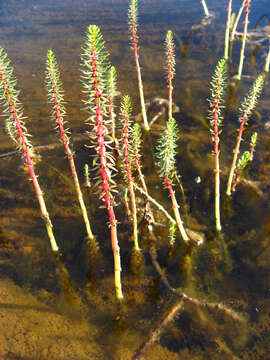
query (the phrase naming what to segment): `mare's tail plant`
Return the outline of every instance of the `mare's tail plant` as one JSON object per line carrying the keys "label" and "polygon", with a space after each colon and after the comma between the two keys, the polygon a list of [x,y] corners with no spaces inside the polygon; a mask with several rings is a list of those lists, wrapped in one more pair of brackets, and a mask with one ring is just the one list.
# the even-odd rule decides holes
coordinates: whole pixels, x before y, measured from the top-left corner
{"label": "mare's tail plant", "polygon": [[250,145],[250,155],[249,160],[252,161],[254,156],[255,149],[257,142],[257,132],[254,132],[251,138]]}
{"label": "mare's tail plant", "polygon": [[241,80],[242,73],[243,67],[246,42],[248,27],[248,19],[250,3],[250,0],[246,0],[245,14],[244,23],[244,28],[242,40],[242,44],[240,52],[240,57],[238,69],[238,73],[236,77],[237,80]]}
{"label": "mare's tail plant", "polygon": [[138,0],[130,0],[130,4],[128,12],[129,24],[131,35],[131,43],[134,54],[134,55],[136,66],[138,82],[139,91],[141,106],[142,115],[143,119],[144,125],[145,130],[149,131],[150,129],[149,124],[147,118],[145,103],[144,96],[142,79],[141,74],[141,70],[139,62],[138,47],[137,23],[138,19]]}
{"label": "mare's tail plant", "polygon": [[209,11],[206,3],[205,0],[201,0],[202,5],[204,10],[205,16],[208,17],[209,15]]}
{"label": "mare's tail plant", "polygon": [[220,127],[222,123],[221,109],[224,101],[223,97],[226,84],[226,61],[223,57],[219,62],[216,68],[212,79],[211,86],[210,108],[209,115],[211,128],[210,126],[214,148],[214,159],[215,167],[214,165],[215,181],[215,210],[216,230],[221,232],[220,207],[220,175],[219,152],[220,154],[219,145],[220,138],[219,140]]}
{"label": "mare's tail plant", "polygon": [[230,170],[228,181],[226,194],[229,196],[231,195],[231,189],[235,171],[241,143],[243,133],[245,126],[249,119],[256,105],[258,99],[262,91],[264,79],[263,80],[263,75],[259,75],[253,84],[253,85],[247,96],[242,103],[240,109],[240,115],[239,119],[240,123],[240,127],[238,131],[238,135],[236,140],[236,144],[233,153],[234,154]]}
{"label": "mare's tail plant", "polygon": [[166,51],[167,71],[168,91],[169,91],[168,98],[168,119],[172,118],[172,98],[173,86],[172,81],[174,77],[175,71],[175,53],[174,48],[175,48],[173,40],[173,35],[172,31],[168,30],[166,37],[165,45],[166,43]]}
{"label": "mare's tail plant", "polygon": [[46,83],[48,94],[48,100],[52,107],[51,116],[54,123],[56,122],[57,127],[55,128],[59,130],[60,137],[64,147],[66,154],[68,158],[71,171],[78,199],[81,209],[86,228],[89,245],[90,249],[92,250],[96,249],[96,243],[95,238],[92,232],[90,224],[79,181],[76,169],[74,160],[73,153],[70,148],[69,143],[70,142],[68,130],[64,126],[66,122],[65,119],[66,112],[64,104],[62,84],[61,82],[59,68],[56,59],[52,50],[49,50],[47,54],[46,67]]}
{"label": "mare's tail plant", "polygon": [[133,165],[132,156],[133,148],[132,150],[131,135],[131,102],[130,97],[126,95],[123,99],[121,106],[122,134],[122,143],[124,163],[124,167],[125,177],[128,184],[132,212],[133,226],[133,233],[134,249],[136,252],[140,251],[138,241],[137,218],[136,200],[135,195],[133,183],[132,169]]}
{"label": "mare's tail plant", "polygon": [[250,153],[249,151],[245,151],[238,161],[238,163],[235,171],[234,178],[232,184],[232,192],[235,192],[237,184],[238,184],[239,178],[244,169],[245,169],[247,165],[250,160]]}
{"label": "mare's tail plant", "polygon": [[226,60],[228,59],[229,51],[229,35],[230,31],[231,17],[232,4],[232,0],[228,0],[227,15],[226,25],[225,34],[225,42],[224,55],[224,59]]}
{"label": "mare's tail plant", "polygon": [[[141,184],[145,193],[148,195],[148,191],[144,176],[142,172],[141,157],[141,149],[142,135],[140,126],[137,122],[133,125],[132,132],[132,140],[133,154],[132,154],[135,167],[138,173]],[[150,234],[153,230],[152,225],[155,221],[151,206],[148,200],[147,199],[146,208],[146,216],[148,224],[148,227]]]}
{"label": "mare's tail plant", "polygon": [[22,155],[28,168],[31,180],[33,183],[34,188],[39,204],[42,217],[46,227],[51,247],[53,252],[58,254],[59,249],[53,233],[53,227],[47,210],[42,191],[39,184],[34,168],[33,159],[33,149],[29,139],[30,135],[27,131],[24,121],[23,109],[19,99],[19,92],[16,88],[17,81],[13,74],[13,69],[8,59],[6,54],[2,48],[0,48],[0,100],[3,106],[6,117],[6,128],[8,133],[12,139],[17,145],[19,151]]}
{"label": "mare's tail plant", "polygon": [[111,132],[111,136],[116,148],[118,148],[118,140],[117,140],[115,131],[116,127],[115,121],[114,104],[114,99],[116,95],[116,87],[117,75],[116,70],[114,66],[111,66],[111,67],[108,73],[107,82],[108,102],[108,106],[109,116],[111,123],[111,127],[112,131]]}
{"label": "mare's tail plant", "polygon": [[116,297],[120,302],[123,298],[121,279],[121,267],[120,250],[117,235],[117,220],[115,216],[113,205],[114,199],[112,193],[115,184],[112,178],[112,174],[115,170],[115,165],[112,153],[111,153],[107,138],[108,138],[109,121],[104,118],[108,101],[107,90],[106,86],[107,72],[109,68],[108,59],[108,54],[105,48],[103,37],[98,26],[94,25],[90,25],[87,30],[86,38],[82,56],[82,79],[87,99],[83,101],[91,115],[89,120],[92,130],[89,135],[92,143],[96,151],[95,167],[98,172],[99,185],[100,189],[100,195],[103,199],[109,216],[112,248],[114,259],[114,265],[115,283]]}
{"label": "mare's tail plant", "polygon": [[179,131],[177,124],[174,118],[170,118],[167,122],[166,127],[159,141],[157,148],[157,156],[159,168],[160,168],[159,173],[167,188],[171,197],[172,205],[177,225],[183,239],[187,243],[189,242],[189,238],[184,227],[179,211],[179,206],[177,202],[173,188],[173,183],[176,171],[175,169],[177,141],[178,141]]}

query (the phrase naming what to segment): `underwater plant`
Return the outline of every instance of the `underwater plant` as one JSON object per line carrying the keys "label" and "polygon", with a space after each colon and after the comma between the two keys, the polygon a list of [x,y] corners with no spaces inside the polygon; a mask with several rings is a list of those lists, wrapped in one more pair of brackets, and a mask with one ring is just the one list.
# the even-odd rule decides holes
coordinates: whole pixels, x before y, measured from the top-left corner
{"label": "underwater plant", "polygon": [[227,15],[226,25],[225,34],[225,42],[224,55],[224,59],[226,60],[228,59],[229,51],[229,38],[230,28],[231,20],[232,4],[232,0],[228,0]]}
{"label": "underwater plant", "polygon": [[29,139],[31,135],[28,132],[24,120],[23,108],[19,100],[19,92],[16,88],[17,81],[13,73],[13,69],[7,56],[7,55],[1,47],[0,49],[0,100],[6,115],[6,128],[7,132],[11,138],[16,144],[19,151],[22,155],[29,171],[30,177],[34,187],[35,193],[39,203],[41,216],[45,224],[51,247],[54,253],[58,253],[59,249],[54,236],[52,224],[46,206],[42,191],[39,184],[37,176],[35,172],[33,159],[34,157],[34,150]]}
{"label": "underwater plant", "polygon": [[168,91],[169,91],[168,98],[168,119],[172,118],[172,98],[173,86],[172,81],[174,77],[175,71],[175,52],[174,48],[175,48],[173,40],[173,34],[171,30],[170,29],[167,33],[165,43],[166,47],[166,51],[167,71]]}
{"label": "underwater plant", "polygon": [[205,0],[201,0],[201,3],[203,7],[205,16],[208,17],[209,15],[209,11]]}
{"label": "underwater plant", "polygon": [[115,131],[116,127],[115,121],[114,104],[114,99],[116,95],[116,87],[117,75],[116,70],[114,66],[111,66],[111,67],[108,73],[107,82],[108,102],[108,106],[109,116],[111,123],[111,137],[117,149],[118,145],[118,140],[117,140]]}
{"label": "underwater plant", "polygon": [[231,32],[230,40],[231,44],[232,44],[235,38],[235,35],[239,22],[244,9],[245,8],[246,0],[242,0],[242,3],[239,9],[236,17],[233,23],[232,29]]}
{"label": "underwater plant", "polygon": [[231,194],[231,188],[235,170],[239,153],[240,146],[244,129],[257,103],[257,101],[262,91],[263,87],[264,80],[263,75],[259,75],[255,81],[247,96],[243,101],[240,107],[240,115],[239,117],[240,125],[237,138],[235,147],[233,151],[233,158],[229,174],[226,193],[229,197]]}
{"label": "underwater plant", "polygon": [[59,132],[61,140],[63,144],[69,163],[78,199],[85,223],[90,251],[98,248],[97,246],[95,238],[91,229],[86,207],[84,201],[77,173],[72,150],[70,149],[69,142],[70,144],[69,131],[64,126],[66,123],[65,117],[66,113],[64,102],[63,92],[58,65],[54,54],[52,50],[49,50],[47,54],[46,65],[46,84],[48,95],[48,102],[52,105],[51,116],[53,122],[57,124],[57,128]]}
{"label": "underwater plant", "polygon": [[238,163],[235,171],[234,178],[232,184],[232,192],[235,192],[237,184],[238,184],[239,178],[241,174],[246,167],[248,163],[250,160],[250,153],[249,151],[245,151],[241,157],[238,161]]}
{"label": "underwater plant", "polygon": [[254,132],[254,133],[251,138],[250,145],[250,149],[249,154],[250,152],[249,161],[252,161],[254,156],[255,149],[257,142],[257,134],[258,136],[257,132]]}
{"label": "underwater plant", "polygon": [[223,106],[224,100],[223,98],[226,85],[226,59],[221,59],[216,67],[211,83],[210,111],[209,112],[210,125],[211,125],[210,129],[214,146],[214,157],[215,191],[215,208],[216,230],[221,232],[220,207],[220,174],[219,153],[220,155],[219,144],[220,140],[219,137],[220,131],[220,127],[222,123],[222,119],[221,110]]}
{"label": "underwater plant", "polygon": [[135,61],[138,81],[139,92],[141,105],[142,116],[145,130],[148,131],[150,130],[149,124],[147,118],[145,103],[144,96],[142,79],[141,74],[141,70],[139,61],[138,46],[138,36],[137,32],[138,22],[138,0],[130,0],[130,3],[128,13],[129,24],[131,35],[131,44],[134,54]]}
{"label": "underwater plant", "polygon": [[116,297],[120,302],[123,298],[121,279],[121,266],[120,251],[117,234],[117,220],[115,216],[113,204],[114,199],[112,193],[115,189],[115,183],[112,178],[112,174],[115,170],[115,165],[113,155],[110,149],[109,144],[110,140],[107,140],[109,132],[109,126],[108,119],[105,119],[106,110],[108,99],[106,84],[107,72],[109,68],[108,59],[108,55],[101,32],[98,26],[94,25],[90,25],[87,30],[86,38],[81,58],[82,76],[83,84],[87,98],[84,102],[87,109],[91,115],[88,120],[92,129],[89,135],[90,139],[96,152],[95,160],[97,173],[98,190],[108,212],[110,225],[112,249],[114,258],[114,268]]}
{"label": "underwater plant", "polygon": [[268,52],[266,58],[265,66],[264,70],[267,74],[269,72],[270,62],[270,43],[269,45]]}
{"label": "underwater plant", "polygon": [[132,152],[131,133],[132,129],[131,128],[131,114],[132,110],[130,97],[127,95],[123,97],[121,108],[122,133],[122,144],[123,152],[124,168],[125,178],[128,185],[129,192],[132,212],[133,226],[133,233],[134,249],[136,252],[140,251],[138,240],[137,217],[136,201],[133,183],[132,174]]}
{"label": "underwater plant", "polygon": [[244,58],[246,42],[248,27],[248,18],[249,12],[250,0],[246,0],[245,14],[244,23],[244,28],[242,40],[242,44],[240,53],[240,57],[238,69],[238,73],[236,77],[237,80],[241,80],[242,73],[243,67]]}
{"label": "underwater plant", "polygon": [[134,123],[132,130],[132,149],[133,147],[132,157],[135,167],[138,173],[141,184],[147,200],[146,205],[146,217],[148,224],[148,228],[151,233],[152,231],[152,225],[155,221],[151,206],[147,198],[148,193],[148,189],[142,172],[141,155],[141,149],[142,135],[140,126],[138,123]]}
{"label": "underwater plant", "polygon": [[175,166],[176,161],[175,157],[179,132],[177,124],[174,118],[170,118],[166,123],[166,127],[159,141],[157,148],[157,157],[159,169],[159,174],[168,190],[171,198],[173,210],[178,228],[184,241],[188,243],[190,240],[187,234],[182,221],[179,210],[179,206],[177,202],[173,188],[173,183],[176,171]]}

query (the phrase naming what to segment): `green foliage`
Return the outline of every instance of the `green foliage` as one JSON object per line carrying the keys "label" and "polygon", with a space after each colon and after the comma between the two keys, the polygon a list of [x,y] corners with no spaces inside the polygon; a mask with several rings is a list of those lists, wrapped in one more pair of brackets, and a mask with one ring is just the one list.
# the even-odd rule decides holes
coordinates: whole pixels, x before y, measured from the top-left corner
{"label": "green foliage", "polygon": [[109,70],[107,78],[107,92],[109,97],[113,99],[115,97],[116,93],[116,89],[117,75],[116,70],[114,66],[111,66],[111,68]]}
{"label": "green foliage", "polygon": [[[54,54],[52,50],[48,50],[46,62],[45,81],[47,89],[48,95],[48,102],[52,105],[51,116],[52,120],[57,122],[57,115],[56,117],[57,105],[58,108],[60,119],[63,125],[65,123],[64,119],[66,112],[64,102],[64,95],[62,87],[62,83],[60,77],[60,73],[58,65]],[[68,130],[65,130],[65,133],[68,140]]]}
{"label": "green foliage", "polygon": [[8,134],[11,138],[17,145],[19,151],[23,150],[22,138],[18,134],[16,126],[15,119],[18,120],[22,131],[25,143],[29,149],[33,147],[29,139],[31,136],[28,132],[24,120],[23,109],[22,105],[19,100],[20,91],[16,89],[17,80],[13,74],[13,69],[7,56],[4,50],[0,47],[0,102],[4,110],[4,113],[6,118],[5,127]]}
{"label": "green foliage", "polygon": [[239,171],[242,172],[244,170],[248,163],[250,159],[250,153],[249,151],[245,151],[239,160],[238,159],[237,169],[241,170]]}
{"label": "green foliage", "polygon": [[258,135],[256,131],[252,136],[251,138],[251,142],[250,143],[251,147],[255,148],[256,147],[257,139],[257,135]]}
{"label": "green foliage", "polygon": [[175,164],[176,160],[175,157],[177,153],[176,148],[177,150],[177,143],[179,135],[179,131],[178,126],[174,118],[170,118],[167,122],[166,127],[159,141],[157,148],[157,157],[159,169],[159,173],[162,178],[169,177],[172,181],[175,173]]}
{"label": "green foliage", "polygon": [[138,13],[138,4],[137,0],[130,0],[130,3],[128,11],[128,17],[130,28],[130,30],[134,29],[136,37],[137,35],[137,31]]}
{"label": "green foliage", "polygon": [[124,150],[123,158],[124,156],[124,161],[128,158],[130,169],[132,168],[134,150],[133,152],[133,146],[131,146],[132,132],[132,122],[131,120],[132,108],[130,96],[126,95],[123,98],[121,105],[121,112],[122,134],[123,152]]}
{"label": "green foliage", "polygon": [[165,42],[166,50],[166,57],[167,65],[166,70],[168,71],[169,66],[171,69],[171,74],[167,74],[172,76],[170,77],[173,78],[175,73],[175,47],[173,39],[173,34],[171,30],[170,29],[167,33]]}
{"label": "green foliage", "polygon": [[81,56],[82,80],[84,88],[87,98],[84,102],[88,110],[95,112],[95,90],[93,85],[97,84],[99,92],[101,95],[102,107],[104,108],[108,97],[107,90],[107,77],[108,71],[110,67],[108,59],[109,55],[106,49],[102,34],[98,26],[94,25],[90,25],[87,30],[85,42],[83,49],[83,52]]}
{"label": "green foliage", "polygon": [[139,161],[141,157],[141,148],[142,134],[140,125],[138,123],[134,123],[133,127],[132,128],[132,135],[131,133],[132,141],[132,145],[134,158],[137,157],[135,158]]}
{"label": "green foliage", "polygon": [[241,122],[243,118],[244,116],[246,121],[247,122],[255,107],[257,103],[258,99],[261,94],[263,88],[264,80],[263,76],[261,75],[260,74],[254,82],[253,85],[248,94],[243,101],[240,107],[240,112],[239,121]]}
{"label": "green foliage", "polygon": [[215,121],[215,117],[216,115],[217,124],[218,126],[222,124],[222,118],[221,111],[223,107],[224,101],[224,94],[226,89],[227,83],[227,72],[226,61],[223,57],[218,63],[215,69],[211,82],[211,94],[209,102],[210,102],[209,117],[210,122],[211,126],[211,132],[213,132],[213,128]]}

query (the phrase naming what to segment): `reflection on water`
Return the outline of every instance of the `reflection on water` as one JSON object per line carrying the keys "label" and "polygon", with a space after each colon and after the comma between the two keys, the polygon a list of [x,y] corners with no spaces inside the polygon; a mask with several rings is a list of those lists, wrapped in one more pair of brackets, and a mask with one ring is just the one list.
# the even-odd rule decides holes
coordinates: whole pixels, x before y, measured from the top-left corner
{"label": "reflection on water", "polygon": [[[14,0],[0,3],[0,39],[14,66],[29,128],[42,159],[37,166],[40,181],[53,222],[57,238],[76,293],[66,286],[61,288],[61,268],[51,253],[36,201],[23,164],[18,155],[0,157],[0,267],[1,271],[0,292],[0,328],[6,327],[5,335],[0,332],[0,359],[130,359],[157,323],[162,324],[176,300],[164,282],[163,273],[173,288],[179,288],[193,298],[223,303],[244,315],[244,322],[239,322],[229,316],[186,302],[181,314],[163,334],[159,342],[151,346],[146,354],[146,359],[267,359],[270,346],[269,287],[270,216],[269,205],[270,146],[269,139],[269,115],[270,95],[267,78],[263,96],[245,132],[245,139],[257,130],[259,139],[254,161],[231,202],[222,197],[222,215],[224,227],[224,239],[216,240],[213,218],[212,148],[206,116],[208,107],[209,81],[217,61],[223,55],[223,40],[226,2],[207,1],[208,6],[215,14],[209,23],[202,22],[203,12],[199,1],[165,1],[147,0],[140,7],[140,59],[142,67],[145,94],[151,121],[160,113],[153,127],[153,143],[162,130],[166,116],[163,105],[157,98],[166,98],[167,92],[164,68],[164,40],[167,29],[172,29],[175,35],[177,61],[174,100],[179,111],[174,113],[181,130],[181,138],[177,160],[187,203],[184,205],[180,189],[176,193],[184,208],[184,221],[190,229],[204,234],[206,243],[191,253],[177,239],[175,248],[169,250],[167,229],[163,225],[155,228],[155,246],[158,250],[157,257],[161,269],[159,275],[148,251],[153,244],[144,225],[143,214],[139,212],[140,238],[145,257],[138,272],[132,256],[131,229],[122,204],[116,208],[119,224],[119,236],[123,266],[123,286],[126,298],[123,310],[116,308],[113,289],[112,259],[105,211],[96,206],[97,198],[91,189],[84,190],[88,211],[101,247],[101,253],[89,278],[88,274],[84,226],[70,179],[68,165],[50,120],[44,84],[45,58],[48,47],[53,49],[59,62],[65,91],[68,119],[73,135],[73,146],[76,153],[76,163],[82,183],[84,164],[89,162],[89,150],[83,146],[87,143],[85,119],[87,115],[82,109],[79,65],[81,48],[86,27],[93,22],[101,26],[113,64],[117,65],[119,90],[123,94],[129,93],[134,103],[135,113],[139,113],[136,74],[127,32],[127,1],[72,1]],[[221,145],[222,177],[222,194],[225,193],[226,174],[231,161],[237,126],[237,113],[239,105],[257,73],[263,69],[267,42],[256,44],[250,42],[247,46],[247,57],[244,68],[244,78],[237,88],[229,88]],[[166,192],[160,191],[161,185],[150,157],[151,149],[145,148],[144,170],[151,194],[169,208]],[[263,32],[269,25],[265,11],[268,0],[253,0],[250,27],[259,27]],[[3,130],[0,134],[1,147],[0,156],[15,149]],[[233,48],[234,74],[237,68],[240,42],[236,41]],[[156,222],[165,224],[162,213],[155,212]],[[119,189],[119,200],[124,195],[122,185]],[[240,2],[233,4],[236,11]],[[138,194],[138,202],[144,203]]]}

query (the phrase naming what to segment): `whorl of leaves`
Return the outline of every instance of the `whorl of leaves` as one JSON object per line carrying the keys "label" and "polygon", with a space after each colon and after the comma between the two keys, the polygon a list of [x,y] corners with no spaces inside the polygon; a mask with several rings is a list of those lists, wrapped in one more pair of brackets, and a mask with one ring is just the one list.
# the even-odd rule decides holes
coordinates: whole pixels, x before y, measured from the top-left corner
{"label": "whorl of leaves", "polygon": [[222,123],[222,118],[221,111],[223,107],[224,101],[224,94],[226,89],[227,81],[227,72],[226,61],[223,57],[218,63],[215,69],[211,82],[211,94],[209,102],[210,104],[209,114],[209,118],[211,126],[211,132],[213,132],[213,128],[215,124],[215,120],[217,121],[217,125],[220,126]]}
{"label": "whorl of leaves", "polygon": [[241,122],[244,117],[245,119],[245,123],[247,122],[249,118],[256,106],[258,99],[262,92],[264,81],[263,75],[259,75],[253,84],[247,95],[244,99],[241,105],[239,110],[240,112],[239,121]]}
{"label": "whorl of leaves", "polygon": [[258,136],[257,132],[254,132],[251,138],[251,142],[250,143],[251,147],[255,147],[257,142],[257,134]]}
{"label": "whorl of leaves", "polygon": [[4,50],[0,47],[0,102],[4,110],[4,114],[6,118],[5,127],[7,132],[11,138],[17,145],[19,151],[23,151],[22,144],[22,139],[18,135],[15,122],[15,118],[17,118],[20,124],[23,133],[24,139],[28,149],[33,148],[29,139],[31,136],[28,132],[24,122],[23,107],[19,100],[20,91],[16,89],[17,81],[13,73],[13,69],[7,56]]}
{"label": "whorl of leaves", "polygon": [[[66,112],[64,102],[62,84],[60,77],[60,73],[58,65],[54,54],[52,50],[48,50],[46,62],[45,81],[47,89],[48,95],[48,100],[52,107],[51,116],[52,120],[57,122],[56,111],[57,104],[59,108],[59,114],[63,125],[65,123],[64,119]],[[66,128],[65,132],[67,136],[68,131]]]}
{"label": "whorl of leaves", "polygon": [[167,72],[170,72],[170,74],[167,74],[172,78],[174,77],[175,71],[175,47],[173,39],[173,34],[171,30],[170,29],[167,33],[165,42],[166,50],[166,58],[167,64],[166,68]]}
{"label": "whorl of leaves", "polygon": [[130,96],[126,95],[123,98],[121,105],[121,113],[122,135],[123,155],[125,163],[127,160],[129,163],[130,170],[131,170],[133,161],[133,153],[134,155],[133,147],[131,143],[132,137],[132,122],[131,120],[132,108]]}
{"label": "whorl of leaves", "polygon": [[162,178],[169,177],[172,181],[175,173],[175,166],[176,158],[175,160],[178,139],[179,135],[179,130],[176,122],[174,118],[170,118],[167,122],[166,127],[159,141],[157,148],[157,160],[159,168],[159,173]]}
{"label": "whorl of leaves", "polygon": [[138,13],[138,4],[137,0],[130,0],[130,3],[128,11],[128,19],[131,33],[134,29],[136,39],[137,41],[137,37]]}
{"label": "whorl of leaves", "polygon": [[108,59],[109,55],[105,47],[103,37],[100,30],[98,26],[94,25],[90,25],[87,30],[85,42],[82,53],[81,57],[82,81],[84,88],[84,92],[88,98],[84,102],[86,106],[87,110],[95,112],[95,108],[94,104],[95,100],[95,85],[96,85],[101,96],[102,105],[104,111],[104,107],[107,102],[107,74],[110,67]]}
{"label": "whorl of leaves", "polygon": [[138,123],[134,123],[133,127],[132,128],[132,141],[133,155],[135,159],[135,156],[138,161],[139,161],[141,157],[141,150],[142,134],[140,125]]}
{"label": "whorl of leaves", "polygon": [[239,171],[242,172],[244,170],[248,163],[250,159],[250,153],[249,151],[245,151],[242,155],[240,159],[238,160],[237,169],[241,170]]}
{"label": "whorl of leaves", "polygon": [[116,93],[116,89],[117,75],[116,70],[114,66],[111,66],[108,73],[107,80],[107,92],[109,97],[113,99],[115,97]]}

